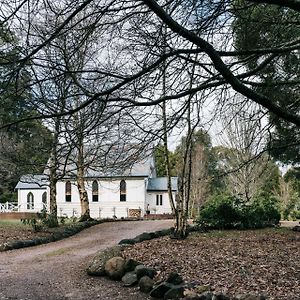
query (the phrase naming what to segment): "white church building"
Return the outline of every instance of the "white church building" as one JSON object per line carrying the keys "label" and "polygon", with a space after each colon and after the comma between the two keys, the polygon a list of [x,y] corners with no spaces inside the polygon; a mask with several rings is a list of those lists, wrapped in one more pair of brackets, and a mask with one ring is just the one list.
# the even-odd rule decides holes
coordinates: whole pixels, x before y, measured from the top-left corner
{"label": "white church building", "polygon": [[[150,157],[140,162],[134,164],[131,168],[117,174],[103,174],[100,172],[91,172],[85,179],[89,202],[90,214],[92,218],[110,218],[142,217],[147,214],[171,214],[171,210],[167,188],[167,177],[156,177],[156,173],[153,158]],[[20,179],[16,187],[18,195],[18,212],[39,212],[44,208],[49,209],[49,184],[47,175],[24,175]],[[81,213],[81,209],[79,195],[75,176],[66,176],[57,183],[57,205],[58,217],[79,217]],[[172,190],[175,198],[177,188],[177,178],[172,177]]]}

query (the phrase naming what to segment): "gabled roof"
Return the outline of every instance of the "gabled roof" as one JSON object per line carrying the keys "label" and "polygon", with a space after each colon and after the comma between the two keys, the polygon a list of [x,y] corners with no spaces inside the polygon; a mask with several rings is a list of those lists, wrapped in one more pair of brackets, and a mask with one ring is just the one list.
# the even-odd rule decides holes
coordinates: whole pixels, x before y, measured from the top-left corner
{"label": "gabled roof", "polygon": [[48,176],[43,174],[38,175],[34,175],[28,174],[22,176],[16,186],[15,189],[46,189],[46,188],[48,184]]}
{"label": "gabled roof", "polygon": [[[156,178],[149,178],[148,180],[147,191],[167,191],[167,177],[160,177]],[[172,191],[177,191],[178,178],[176,177],[171,177],[171,185]]]}
{"label": "gabled roof", "polygon": [[[150,178],[156,175],[153,156],[149,156],[138,162],[132,164],[132,166],[127,166],[127,168],[111,168],[98,170],[88,169],[85,175],[86,178],[106,178],[127,177],[125,178],[134,177],[146,177]],[[47,187],[49,179],[48,175],[44,174],[38,175],[27,174],[22,176],[19,181],[15,188],[16,189],[44,189]],[[64,178],[74,178],[76,175],[76,170],[74,166],[75,169],[67,170]]]}
{"label": "gabled roof", "polygon": [[[155,171],[154,160],[152,156],[148,156],[142,160],[134,163],[133,164],[123,168],[118,167],[112,168],[111,167],[106,169],[105,167],[100,170],[88,169],[86,172],[86,177],[92,177],[96,178],[107,177],[150,177],[155,176]],[[77,174],[74,171],[72,175],[73,175]]]}

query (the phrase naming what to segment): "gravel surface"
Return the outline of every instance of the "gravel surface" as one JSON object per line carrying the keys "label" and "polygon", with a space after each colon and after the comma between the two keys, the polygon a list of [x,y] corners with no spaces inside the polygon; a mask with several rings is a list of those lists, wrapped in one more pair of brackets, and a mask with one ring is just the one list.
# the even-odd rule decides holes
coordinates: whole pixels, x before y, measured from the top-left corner
{"label": "gravel surface", "polygon": [[72,237],[56,242],[44,245],[5,252],[0,253],[0,300],[13,299],[45,299],[49,300],[64,299],[110,299],[137,300],[149,299],[148,296],[140,293],[135,289],[122,287],[121,283],[114,282],[104,278],[91,277],[86,274],[85,270],[91,259],[97,251],[114,245],[124,238],[132,238],[141,233],[153,231],[168,228],[172,226],[172,220],[162,220],[158,221],[141,221],[127,222],[105,223],[97,225],[87,229]]}

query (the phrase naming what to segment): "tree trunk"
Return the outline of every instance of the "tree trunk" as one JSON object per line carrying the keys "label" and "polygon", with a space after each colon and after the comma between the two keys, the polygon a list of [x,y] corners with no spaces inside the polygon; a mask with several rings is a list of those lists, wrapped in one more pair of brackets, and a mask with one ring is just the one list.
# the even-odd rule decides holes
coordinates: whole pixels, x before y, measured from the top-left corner
{"label": "tree trunk", "polygon": [[57,206],[56,197],[57,193],[56,186],[57,180],[53,178],[52,179],[50,174],[50,210],[49,217],[51,220],[51,226],[49,227],[57,227],[58,225],[57,210]]}
{"label": "tree trunk", "polygon": [[91,219],[90,214],[89,204],[87,190],[86,192],[85,186],[84,179],[82,175],[82,169],[80,172],[78,168],[78,173],[77,182],[80,200],[81,208],[81,214],[80,221],[85,221]]}
{"label": "tree trunk", "polygon": [[171,238],[178,239],[184,239],[186,238],[188,234],[187,229],[187,221],[186,216],[183,195],[184,197],[184,188],[183,183],[181,178],[179,176],[178,181],[178,192],[176,196],[176,207],[175,222],[175,226],[173,234],[172,233]]}
{"label": "tree trunk", "polygon": [[[52,221],[48,224],[52,227],[58,227],[57,208],[57,202],[56,197],[57,193],[56,186],[58,180],[57,179],[56,168],[57,170],[57,161],[56,144],[54,144],[53,151],[50,160],[50,170],[49,181],[50,181],[49,185],[50,193],[49,197],[50,199],[49,204],[50,208],[49,215],[49,220],[51,220]],[[57,137],[55,134],[55,138]]]}
{"label": "tree trunk", "polygon": [[77,183],[80,200],[81,210],[81,214],[80,221],[85,221],[91,219],[90,214],[89,204],[87,191],[86,191],[84,179],[85,171],[84,163],[83,148],[83,143],[81,143],[81,145],[77,148],[79,148],[77,164]]}

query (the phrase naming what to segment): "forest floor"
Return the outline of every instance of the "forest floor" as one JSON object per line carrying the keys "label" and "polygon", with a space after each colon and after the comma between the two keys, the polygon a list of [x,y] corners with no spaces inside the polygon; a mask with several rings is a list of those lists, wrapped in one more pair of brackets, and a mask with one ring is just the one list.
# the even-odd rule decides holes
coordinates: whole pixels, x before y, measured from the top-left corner
{"label": "forest floor", "polygon": [[33,226],[23,224],[21,221],[15,220],[8,220],[4,221],[0,221],[0,245],[8,242],[22,240],[26,240],[33,239],[39,237],[45,237],[53,234],[54,232],[59,230],[58,228],[45,231],[35,232],[32,227]]}
{"label": "forest floor", "polygon": [[165,278],[167,274],[172,271],[180,273],[186,282],[193,282],[199,286],[208,285],[211,290],[225,293],[232,297],[241,294],[262,294],[267,295],[268,299],[287,300],[300,300],[300,233],[287,228],[238,231],[213,231],[206,233],[191,233],[186,240],[174,240],[167,237],[143,242],[127,248],[124,252],[125,257],[129,257],[137,260],[160,271],[157,280]]}

